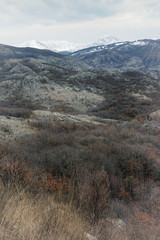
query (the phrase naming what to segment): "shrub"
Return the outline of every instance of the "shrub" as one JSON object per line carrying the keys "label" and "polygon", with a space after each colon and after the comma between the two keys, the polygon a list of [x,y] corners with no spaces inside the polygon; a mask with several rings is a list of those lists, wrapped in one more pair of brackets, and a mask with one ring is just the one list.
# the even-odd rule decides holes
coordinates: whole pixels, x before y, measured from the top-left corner
{"label": "shrub", "polygon": [[101,218],[106,215],[107,212],[109,207],[110,197],[110,184],[109,177],[106,171],[102,170],[100,171],[96,171],[92,169],[87,169],[79,166],[78,168],[72,184],[72,188],[74,189],[74,198],[79,208],[83,209],[83,211],[88,219],[93,222],[95,222]]}
{"label": "shrub", "polygon": [[[1,160],[3,163],[3,155],[7,159],[12,163],[24,164],[24,172],[19,174],[21,177],[25,172],[29,173],[36,172],[36,177],[40,179],[42,174],[50,174],[54,183],[55,179],[67,178],[69,185],[74,185],[75,181],[84,182],[83,191],[86,192],[87,187],[93,185],[96,189],[96,185],[93,184],[93,178],[98,178],[98,181],[101,181],[99,175],[100,173],[103,177],[103,170],[108,174],[109,181],[110,195],[113,198],[124,199],[127,201],[137,199],[136,192],[137,187],[149,179],[155,179],[159,168],[155,167],[156,153],[149,148],[145,148],[150,142],[158,146],[160,142],[156,142],[156,136],[152,136],[150,132],[146,131],[146,133],[135,124],[125,125],[121,125],[92,126],[87,124],[80,125],[68,123],[53,122],[36,122],[41,129],[41,123],[43,128],[32,136],[27,136],[16,142],[7,144],[1,151]],[[2,175],[5,175],[5,171],[2,171]],[[86,179],[86,187],[84,179]],[[22,180],[17,180],[23,182],[23,177]],[[34,180],[32,185],[35,184]]]}
{"label": "shrub", "polygon": [[23,118],[29,118],[32,112],[30,109],[24,108],[12,108],[4,107],[0,107],[0,115],[8,116],[12,117]]}

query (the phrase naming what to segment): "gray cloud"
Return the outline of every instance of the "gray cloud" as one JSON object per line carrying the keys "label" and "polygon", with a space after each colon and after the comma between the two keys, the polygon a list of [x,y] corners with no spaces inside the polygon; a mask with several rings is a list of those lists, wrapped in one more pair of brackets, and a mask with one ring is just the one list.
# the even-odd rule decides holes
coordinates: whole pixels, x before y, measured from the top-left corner
{"label": "gray cloud", "polygon": [[98,0],[0,0],[0,19],[2,24],[8,23],[13,24],[27,24],[31,23],[35,24],[37,23],[52,24],[56,23],[82,21],[91,20],[97,18],[103,18],[115,15],[119,13],[124,13],[136,11],[143,12],[141,11],[146,11],[149,16],[160,17],[160,0]]}
{"label": "gray cloud", "polygon": [[19,23],[23,22],[27,22],[27,23],[31,22],[35,23],[40,22],[38,23],[46,22],[50,23],[67,21],[68,22],[94,19],[96,17],[106,17],[116,13],[118,8],[120,9],[121,3],[123,0],[77,0],[26,0],[1,0],[0,19],[5,20],[5,17],[8,17],[8,19],[15,23],[19,20]]}
{"label": "gray cloud", "polygon": [[34,39],[44,39],[44,35],[47,38],[54,38],[68,39],[84,37],[89,39],[89,37],[98,34],[98,35],[109,34],[121,36],[120,32],[127,36],[128,32],[133,36],[138,30],[146,36],[149,32],[153,34],[159,31],[160,11],[160,0],[0,0],[0,29],[1,27],[0,36],[1,42],[4,41],[11,43],[12,38],[15,43],[17,39],[25,39],[23,41]]}

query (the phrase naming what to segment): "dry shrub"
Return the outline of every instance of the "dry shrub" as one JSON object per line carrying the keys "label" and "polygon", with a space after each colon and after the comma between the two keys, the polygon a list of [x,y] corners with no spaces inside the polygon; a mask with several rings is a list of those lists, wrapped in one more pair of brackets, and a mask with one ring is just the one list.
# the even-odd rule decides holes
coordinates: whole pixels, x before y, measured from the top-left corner
{"label": "dry shrub", "polygon": [[15,161],[13,159],[6,156],[0,160],[0,171],[1,175],[0,175],[2,180],[5,186],[6,184],[7,186],[8,182],[12,182],[12,184],[17,184],[21,185],[25,183],[25,179],[27,175],[28,169],[28,168],[25,162]]}
{"label": "dry shrub", "polygon": [[[137,142],[137,138],[132,137],[140,132],[138,128],[137,130],[135,125],[128,125],[122,126],[116,125],[91,127],[91,125],[80,125],[69,123],[63,123],[59,122],[52,124],[54,123],[45,123],[46,128],[40,131],[33,136],[24,138],[17,142],[8,144],[6,148],[2,146],[0,150],[1,158],[1,162],[5,163],[11,162],[12,168],[15,163],[20,165],[15,168],[19,168],[17,176],[21,176],[26,174],[26,172],[39,171],[36,175],[39,179],[44,174],[51,174],[54,182],[62,176],[71,179],[76,170],[77,175],[81,174],[81,180],[84,176],[83,172],[78,168],[85,165],[85,169],[89,169],[92,163],[93,172],[99,171],[103,168],[108,174],[111,182],[110,187],[112,197],[123,198],[127,200],[134,199],[136,194],[136,189],[143,181],[147,181],[148,178],[154,178],[156,173],[155,174],[154,162],[156,158],[156,152],[150,148],[146,148],[145,141],[145,137],[143,137],[143,142]],[[153,139],[151,138],[147,138],[147,143]],[[5,160],[4,161],[3,157],[5,151]],[[91,174],[90,169],[88,175],[89,177]],[[38,125],[41,126],[41,125],[38,121]],[[144,130],[143,135],[145,136]]]}
{"label": "dry shrub", "polygon": [[79,167],[78,172],[74,180],[74,196],[79,208],[82,209],[87,218],[88,219],[93,222],[95,222],[106,215],[108,210],[110,199],[110,186],[109,177],[106,171],[103,170],[99,171],[90,170],[82,168]]}
{"label": "dry shrub", "polygon": [[2,181],[5,187],[9,183],[13,186],[19,186],[27,188],[29,191],[34,192],[40,191],[61,192],[65,193],[70,191],[69,183],[69,179],[67,177],[59,176],[54,175],[49,172],[42,171],[42,170],[37,168],[32,168],[23,161],[15,161],[11,158],[4,157],[0,162],[0,170],[1,174],[0,176]]}
{"label": "dry shrub", "polygon": [[137,208],[134,208],[133,211],[133,215],[130,215],[128,223],[126,227],[126,230],[128,234],[128,238],[130,239],[139,240],[158,240],[159,238],[160,232],[159,221],[159,217],[157,218],[156,216],[152,216],[152,214],[148,214],[148,213]]}
{"label": "dry shrub", "polygon": [[[149,132],[145,133],[144,129],[138,128],[133,124],[122,126],[116,125],[91,127],[91,125],[78,125],[67,123],[57,123],[47,123],[42,129],[32,136],[24,137],[16,142],[8,143],[0,142],[0,171],[1,177],[6,185],[11,182],[10,187],[14,189],[23,186],[28,193],[32,193],[31,202],[32,206],[37,200],[33,194],[39,194],[39,200],[46,194],[55,204],[55,198],[59,201],[57,206],[65,202],[67,207],[71,202],[73,214],[76,211],[77,216],[80,213],[91,223],[96,227],[108,215],[108,211],[110,204],[110,200],[119,200],[126,204],[134,203],[139,200],[149,193],[148,188],[144,189],[144,185],[148,183],[148,180],[154,178],[154,161],[157,160],[154,144],[160,145],[156,141],[156,135],[148,139]],[[52,218],[53,210],[51,215],[43,216],[43,221],[40,219],[39,228],[37,222],[36,229],[43,229],[43,233],[39,230],[34,234],[32,230],[36,221],[31,220],[29,233],[30,231],[35,239],[43,239],[45,233],[49,239],[82,239],[71,231],[68,234],[68,230],[62,231],[57,227],[57,233],[53,226],[59,226],[59,216],[55,219]],[[122,237],[126,232],[113,229],[109,234],[109,225],[103,226],[104,222],[99,228],[102,234],[93,231],[93,236],[98,236],[98,240],[107,237],[112,240],[117,239],[118,235]],[[132,225],[136,226],[135,231],[139,232],[138,226],[134,218],[132,224],[129,226],[127,238],[132,240]],[[23,231],[16,236],[12,234],[12,239],[28,239]],[[12,222],[7,231],[15,234],[11,224],[18,226]],[[41,205],[37,202],[40,209],[45,209],[44,201],[41,201]],[[23,229],[26,223],[22,221],[22,225],[18,223]],[[5,201],[2,201],[2,209],[5,205]],[[123,218],[125,214],[123,209],[121,212]],[[25,216],[25,212],[21,210],[22,214],[21,216]],[[6,221],[2,228],[7,227]],[[152,148],[148,148],[150,143],[152,143]],[[38,219],[38,214],[33,211]],[[21,222],[20,216],[17,221]],[[64,224],[63,229],[67,229]],[[155,142],[151,141],[153,137]],[[15,231],[20,228],[19,226]]]}
{"label": "dry shrub", "polygon": [[13,117],[22,118],[29,118],[32,112],[32,110],[28,108],[12,107],[13,108],[9,107],[0,107],[0,115]]}

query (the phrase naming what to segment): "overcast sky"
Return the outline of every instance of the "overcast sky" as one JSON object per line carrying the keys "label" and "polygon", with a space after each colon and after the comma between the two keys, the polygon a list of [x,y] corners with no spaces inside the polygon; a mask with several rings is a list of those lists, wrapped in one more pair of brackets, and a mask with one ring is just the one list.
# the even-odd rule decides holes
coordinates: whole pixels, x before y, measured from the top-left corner
{"label": "overcast sky", "polygon": [[35,40],[67,40],[67,41],[84,43],[95,40],[107,34],[117,37],[121,40],[131,40],[154,37],[160,34],[160,0],[0,0],[0,43],[11,44],[19,44],[26,41]]}

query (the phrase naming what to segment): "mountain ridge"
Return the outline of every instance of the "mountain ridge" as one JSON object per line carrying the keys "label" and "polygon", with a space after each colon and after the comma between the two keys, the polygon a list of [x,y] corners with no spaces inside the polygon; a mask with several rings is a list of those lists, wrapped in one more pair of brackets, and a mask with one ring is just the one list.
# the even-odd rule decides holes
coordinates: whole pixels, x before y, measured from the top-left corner
{"label": "mountain ridge", "polygon": [[19,47],[34,47],[40,49],[46,49],[51,50],[57,52],[65,52],[63,51],[73,52],[82,49],[94,46],[97,46],[105,44],[105,45],[117,42],[119,41],[119,39],[112,36],[107,35],[103,36],[104,37],[97,39],[99,40],[89,42],[85,44],[75,43],[74,43],[67,41],[50,40],[48,41],[38,41],[34,40],[22,43]]}
{"label": "mountain ridge", "polygon": [[141,40],[138,40],[130,42],[129,41],[125,42],[114,43],[106,46],[105,45],[84,49],[78,51],[71,54],[74,58],[82,61],[91,66],[95,68],[102,69],[110,69],[114,70],[116,69],[120,71],[125,71],[132,70],[148,72],[151,71],[155,71],[160,72],[160,53],[159,55],[160,49],[160,39],[155,40],[151,39],[145,39]]}
{"label": "mountain ridge", "polygon": [[66,67],[70,69],[79,70],[83,70],[90,69],[93,68],[84,63],[78,60],[77,60],[71,56],[65,56],[61,54],[54,52],[50,50],[43,49],[29,48],[30,47],[25,48],[15,47],[7,45],[0,44],[0,62],[11,59],[25,59],[29,58],[36,59],[43,61],[46,63],[59,66],[65,68]]}
{"label": "mountain ridge", "polygon": [[160,35],[158,35],[154,37],[146,39],[139,39],[130,41],[126,40],[122,41],[118,38],[113,36],[107,35],[105,35],[100,38],[87,43],[73,43],[69,41],[63,40],[48,40],[44,41],[36,40],[27,41],[23,43],[16,47],[28,47],[40,49],[47,49],[56,52],[58,52],[66,54],[69,52],[73,53],[73,52],[81,50],[92,47],[102,46],[106,46],[112,44],[119,43],[117,44],[122,44],[126,42],[131,42],[129,43],[137,45],[139,44],[143,44],[143,41],[146,40],[156,40],[160,39]]}

